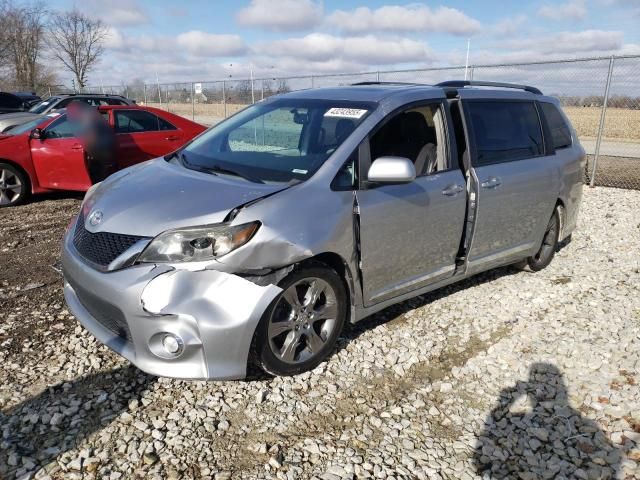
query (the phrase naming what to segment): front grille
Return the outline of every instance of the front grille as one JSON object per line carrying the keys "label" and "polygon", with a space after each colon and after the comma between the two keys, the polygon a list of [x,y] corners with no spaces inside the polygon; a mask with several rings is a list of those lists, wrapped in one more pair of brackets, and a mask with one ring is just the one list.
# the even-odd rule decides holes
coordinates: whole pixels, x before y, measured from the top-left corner
{"label": "front grille", "polygon": [[76,249],[85,259],[94,264],[103,267],[107,266],[120,255],[140,240],[148,238],[146,237],[105,232],[92,233],[87,230],[84,225],[84,218],[81,213],[78,218],[74,234],[73,243]]}
{"label": "front grille", "polygon": [[115,306],[105,301],[99,297],[88,291],[74,282],[69,282],[74,290],[79,301],[94,319],[125,342],[130,343],[132,342],[130,331],[123,312]]}

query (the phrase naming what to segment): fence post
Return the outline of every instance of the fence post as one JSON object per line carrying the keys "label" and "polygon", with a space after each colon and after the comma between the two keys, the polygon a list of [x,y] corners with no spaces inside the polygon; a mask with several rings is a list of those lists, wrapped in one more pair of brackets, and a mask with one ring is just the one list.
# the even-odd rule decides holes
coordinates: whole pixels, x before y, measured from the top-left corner
{"label": "fence post", "polygon": [[48,86],[48,89],[49,97],[53,96],[52,95],[51,86]]}
{"label": "fence post", "polygon": [[147,84],[143,83],[143,98],[145,106],[147,104],[147,100],[146,85]]}
{"label": "fence post", "polygon": [[195,120],[195,87],[194,83],[191,83],[191,90],[192,110],[192,120],[196,121]]}
{"label": "fence post", "polygon": [[609,95],[615,56],[610,56],[609,66],[604,95],[603,105],[602,107],[599,127],[594,154],[594,162],[590,180],[590,187],[594,187],[595,183],[595,176],[603,133],[605,126],[605,122],[607,106]]}
{"label": "fence post", "polygon": [[264,100],[264,79],[262,79],[261,82],[261,100]]}
{"label": "fence post", "polygon": [[470,66],[469,69],[469,78],[472,82],[474,79],[474,72],[475,68],[474,66]]}
{"label": "fence post", "polygon": [[226,92],[226,81],[223,81],[222,84],[223,103],[224,113],[224,118],[227,118],[227,111]]}
{"label": "fence post", "polygon": [[376,73],[376,81],[379,82],[380,82],[380,73],[379,69]]}

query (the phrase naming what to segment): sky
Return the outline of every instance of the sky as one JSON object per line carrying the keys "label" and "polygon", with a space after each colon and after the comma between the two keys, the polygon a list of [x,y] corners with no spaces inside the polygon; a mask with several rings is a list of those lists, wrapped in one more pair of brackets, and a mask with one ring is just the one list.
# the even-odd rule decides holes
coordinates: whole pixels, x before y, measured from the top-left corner
{"label": "sky", "polygon": [[103,59],[90,75],[90,85],[116,85],[137,80],[166,82],[248,78],[252,69],[256,78],[295,75],[401,69],[465,64],[467,40],[470,40],[470,64],[486,64],[611,55],[640,54],[640,0],[522,0],[509,2],[504,0],[429,2],[404,2],[348,0],[183,0],[179,2],[172,0],[53,0],[48,3],[52,9],[76,8],[93,17],[103,20],[109,27]]}

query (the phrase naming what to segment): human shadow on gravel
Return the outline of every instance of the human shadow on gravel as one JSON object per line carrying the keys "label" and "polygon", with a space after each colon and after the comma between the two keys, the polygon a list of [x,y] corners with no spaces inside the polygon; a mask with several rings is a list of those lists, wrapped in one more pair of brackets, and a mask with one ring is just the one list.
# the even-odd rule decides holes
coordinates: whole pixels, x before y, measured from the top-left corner
{"label": "human shadow on gravel", "polygon": [[28,472],[34,472],[54,461],[59,455],[78,446],[81,441],[106,425],[128,408],[129,401],[138,398],[155,382],[156,378],[146,374],[131,365],[78,378],[71,382],[59,383],[46,389],[36,396],[14,407],[0,413],[0,478],[6,479],[19,477]]}
{"label": "human shadow on gravel", "polygon": [[513,386],[502,391],[498,403],[487,418],[474,453],[474,464],[478,474],[485,479],[611,479],[616,478],[623,452],[614,446],[595,422],[585,417],[570,405],[567,394],[567,388],[563,375],[556,366],[546,363],[535,363],[530,368],[529,379],[524,382],[519,381]]}

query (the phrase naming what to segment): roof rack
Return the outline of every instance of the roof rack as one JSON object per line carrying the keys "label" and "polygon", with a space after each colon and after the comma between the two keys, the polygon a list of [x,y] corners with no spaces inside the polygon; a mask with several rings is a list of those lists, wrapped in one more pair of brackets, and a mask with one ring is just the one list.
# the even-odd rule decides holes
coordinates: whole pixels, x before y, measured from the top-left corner
{"label": "roof rack", "polygon": [[505,88],[520,89],[538,95],[542,95],[542,91],[535,87],[524,85],[500,82],[482,81],[453,80],[452,80],[438,83],[434,86],[441,87],[445,87],[462,88],[468,86],[496,87]]}
{"label": "roof rack", "polygon": [[57,95],[76,96],[94,96],[115,97],[123,97],[124,99],[124,96],[119,94],[103,93],[88,92],[86,93],[79,92],[76,92],[72,93],[61,93]]}
{"label": "roof rack", "polygon": [[351,86],[356,86],[379,85],[414,85],[412,86],[421,85],[425,85],[423,84],[411,82],[396,82],[390,81],[386,82],[382,81],[361,81],[363,82],[359,82],[351,84]]}

